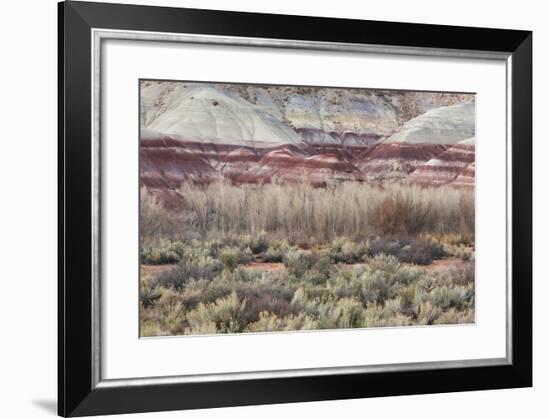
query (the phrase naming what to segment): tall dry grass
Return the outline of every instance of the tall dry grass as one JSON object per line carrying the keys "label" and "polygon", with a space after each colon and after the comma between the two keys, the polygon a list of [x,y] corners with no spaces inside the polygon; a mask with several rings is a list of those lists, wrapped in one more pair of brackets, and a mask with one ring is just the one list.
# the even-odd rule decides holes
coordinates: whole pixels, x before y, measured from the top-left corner
{"label": "tall dry grass", "polygon": [[215,238],[246,234],[255,235],[264,231],[274,238],[285,238],[293,242],[316,241],[327,241],[339,236],[358,238],[374,235],[460,234],[473,242],[475,213],[474,194],[472,190],[445,187],[429,188],[395,184],[382,187],[350,182],[340,184],[332,188],[313,188],[306,184],[291,185],[287,184],[243,185],[237,186],[224,182],[217,182],[205,188],[186,184],[179,190],[184,199],[180,208],[170,214],[156,203],[143,205],[144,199],[150,199],[146,193],[142,196],[142,232],[160,233],[169,230],[171,235],[178,231],[184,239],[195,238]]}
{"label": "tall dry grass", "polygon": [[180,237],[184,234],[186,229],[185,222],[185,213],[178,211],[169,211],[164,207],[156,195],[149,193],[145,187],[142,187],[140,191],[140,237],[142,241],[168,239],[176,239]]}

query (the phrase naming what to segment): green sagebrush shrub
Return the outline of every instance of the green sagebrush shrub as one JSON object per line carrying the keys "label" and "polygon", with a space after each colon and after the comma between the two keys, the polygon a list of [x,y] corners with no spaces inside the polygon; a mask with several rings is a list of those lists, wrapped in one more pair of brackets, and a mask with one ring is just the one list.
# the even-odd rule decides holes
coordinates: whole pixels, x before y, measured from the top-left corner
{"label": "green sagebrush shrub", "polygon": [[180,289],[191,280],[196,279],[200,279],[211,280],[223,271],[223,265],[221,261],[208,256],[202,256],[195,258],[182,258],[178,264],[172,269],[160,273],[151,280],[150,286],[154,288],[158,286],[168,288]]}
{"label": "green sagebrush shrub", "polygon": [[173,241],[166,239],[161,239],[152,244],[141,246],[141,252],[140,256],[142,264],[166,264],[179,262],[185,249],[184,243],[180,241]]}
{"label": "green sagebrush shrub", "polygon": [[209,329],[215,327],[216,331],[222,333],[227,333],[240,332],[243,328],[243,324],[239,317],[244,310],[246,301],[240,301],[235,291],[228,296],[218,299],[215,302],[207,304],[200,303],[197,307],[186,314],[186,318],[190,328],[195,330],[202,329],[206,326]]}
{"label": "green sagebrush shrub", "polygon": [[368,251],[371,256],[379,254],[383,254],[395,256],[401,262],[423,265],[430,265],[434,259],[439,259],[448,255],[442,245],[431,239],[425,239],[406,237],[402,238],[379,238],[370,242],[370,246]]}
{"label": "green sagebrush shrub", "polygon": [[263,260],[266,262],[282,262],[291,248],[287,240],[276,240],[271,242],[269,246],[263,255]]}
{"label": "green sagebrush shrub", "polygon": [[335,263],[345,263],[349,264],[360,263],[369,252],[369,244],[365,242],[356,243],[348,238],[340,237],[333,240],[331,244],[330,252],[329,252],[331,260]]}
{"label": "green sagebrush shrub", "polygon": [[[457,267],[435,272],[402,262],[396,256],[383,253],[371,254],[372,246],[359,264],[335,263],[332,253],[355,253],[345,249],[349,240],[343,239],[323,249],[303,250],[291,247],[285,242],[271,242],[269,248],[284,249],[284,268],[273,270],[260,270],[253,266],[242,265],[254,257],[246,240],[228,239],[185,242],[178,265],[151,278],[143,279],[140,290],[141,336],[241,332],[284,331],[315,329],[472,323],[475,319],[474,262],[469,260]],[[224,264],[214,253],[219,257],[227,253],[228,257]]]}

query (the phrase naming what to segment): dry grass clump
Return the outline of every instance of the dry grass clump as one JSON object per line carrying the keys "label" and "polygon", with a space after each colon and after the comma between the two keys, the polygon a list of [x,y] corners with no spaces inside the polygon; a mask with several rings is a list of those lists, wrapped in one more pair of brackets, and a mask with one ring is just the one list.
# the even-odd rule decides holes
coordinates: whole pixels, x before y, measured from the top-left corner
{"label": "dry grass clump", "polygon": [[185,232],[183,231],[185,213],[176,211],[170,211],[165,208],[154,194],[149,193],[146,187],[142,187],[140,191],[140,237],[143,239],[173,239],[180,236]]}
{"label": "dry grass clump", "polygon": [[[346,236],[355,241],[373,235],[407,235],[430,234],[437,236],[448,234],[458,234],[472,242],[474,234],[474,191],[447,187],[429,188],[395,184],[382,187],[361,183],[345,182],[331,188],[313,188],[306,184],[232,185],[226,182],[217,182],[207,186],[182,185],[180,192],[183,197],[182,207],[174,211],[165,210],[146,192],[142,191],[141,231],[143,240],[164,237],[176,237],[181,240],[222,238],[230,236],[243,236],[258,237],[262,232],[271,239],[288,239],[292,244],[329,242],[340,236]],[[254,254],[266,251],[265,241],[256,238],[249,246]]]}
{"label": "dry grass clump", "polygon": [[369,219],[378,234],[385,235],[393,235],[416,234],[425,230],[433,220],[435,215],[433,205],[431,201],[417,201],[412,193],[408,193],[401,190],[397,190],[391,192],[380,200],[379,203],[369,208]]}

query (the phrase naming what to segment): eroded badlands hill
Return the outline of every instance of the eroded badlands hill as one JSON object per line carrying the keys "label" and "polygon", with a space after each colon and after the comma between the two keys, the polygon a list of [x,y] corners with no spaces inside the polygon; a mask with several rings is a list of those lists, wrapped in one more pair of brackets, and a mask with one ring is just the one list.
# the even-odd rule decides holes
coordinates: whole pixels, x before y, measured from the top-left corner
{"label": "eroded badlands hill", "polygon": [[323,188],[342,181],[409,181],[426,186],[448,184],[464,187],[473,186],[475,177],[475,106],[472,95],[460,94],[324,88],[237,85],[143,81],[141,87],[141,122],[140,147],[142,184],[162,196],[174,196],[182,183],[205,184],[225,178],[237,183],[263,183],[278,179],[291,182],[306,181]]}
{"label": "eroded badlands hill", "polygon": [[[142,126],[166,133],[177,133],[172,126],[168,132],[165,122],[182,111],[191,110],[189,114],[185,113],[182,134],[196,134],[197,121],[200,126],[201,136],[215,136],[214,127],[219,126],[218,118],[225,121],[225,116],[220,109],[214,114],[211,106],[215,100],[235,110],[229,112],[234,120],[227,127],[235,125],[251,127],[258,120],[254,117],[250,120],[250,114],[268,118],[267,124],[273,129],[275,120],[298,133],[304,142],[357,145],[362,146],[376,139],[385,138],[399,131],[405,122],[430,110],[472,100],[472,95],[443,93],[302,87],[268,86],[249,86],[245,85],[143,81],[141,91],[141,118]],[[212,115],[217,120],[208,127],[201,125],[208,122]],[[254,140],[263,141],[260,137],[263,131],[259,129]],[[191,96],[199,100],[200,105],[190,101]],[[234,137],[227,132],[223,132],[227,140]],[[237,136],[241,139],[248,139],[245,132],[243,137]]]}
{"label": "eroded badlands hill", "polygon": [[465,140],[460,141],[444,152],[420,166],[411,174],[410,180],[415,183],[428,186],[448,184],[452,183],[456,185],[473,185],[473,180],[475,176],[475,138],[470,138]]}
{"label": "eroded badlands hill", "polygon": [[268,183],[276,179],[287,182],[296,183],[306,181],[317,187],[326,187],[341,181],[364,181],[364,174],[341,155],[334,153],[311,155],[289,147],[285,147],[268,153],[248,170],[237,178],[237,182],[246,183]]}
{"label": "eroded badlands hill", "polygon": [[[375,180],[396,179],[403,179],[413,172],[420,166],[444,153],[454,145],[465,139],[472,137],[475,133],[475,108],[473,102],[466,102],[458,105],[446,106],[431,110],[406,122],[401,130],[358,156],[354,161],[356,166],[371,179]],[[451,154],[451,158],[456,154]]]}

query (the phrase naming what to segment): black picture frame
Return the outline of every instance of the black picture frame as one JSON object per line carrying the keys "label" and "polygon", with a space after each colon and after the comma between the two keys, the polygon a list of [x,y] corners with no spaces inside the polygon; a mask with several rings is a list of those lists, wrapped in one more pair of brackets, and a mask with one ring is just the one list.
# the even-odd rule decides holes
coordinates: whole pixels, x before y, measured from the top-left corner
{"label": "black picture frame", "polygon": [[[524,31],[279,15],[66,1],[58,5],[59,42],[58,161],[58,328],[58,413],[62,416],[75,416],[125,413],[357,398],[488,389],[527,387],[532,385],[532,32]],[[94,383],[92,284],[92,216],[91,83],[92,69],[91,32],[93,28],[332,42],[336,43],[502,52],[508,54],[511,61],[511,194],[511,313],[512,364],[475,367],[409,370],[250,380],[97,387]]]}

